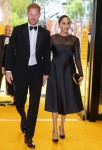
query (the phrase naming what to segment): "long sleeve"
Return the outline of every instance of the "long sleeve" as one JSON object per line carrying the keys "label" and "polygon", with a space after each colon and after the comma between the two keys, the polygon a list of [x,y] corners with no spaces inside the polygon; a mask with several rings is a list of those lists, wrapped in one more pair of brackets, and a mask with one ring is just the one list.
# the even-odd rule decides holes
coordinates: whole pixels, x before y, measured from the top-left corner
{"label": "long sleeve", "polygon": [[5,59],[7,46],[6,44],[3,49],[2,60],[1,64],[3,68],[4,66],[5,68]]}
{"label": "long sleeve", "polygon": [[16,46],[16,33],[14,29],[10,39],[9,43],[7,47],[5,61],[5,67],[6,71],[11,71],[12,69],[13,63],[14,65],[14,61]]}
{"label": "long sleeve", "polygon": [[51,33],[47,32],[46,39],[46,43],[43,55],[43,59],[44,69],[44,75],[49,75],[50,73],[50,51],[51,53],[50,44],[50,34]]}
{"label": "long sleeve", "polygon": [[76,65],[80,76],[83,76],[83,71],[80,57],[80,46],[79,39],[77,37],[75,44],[75,49],[74,53],[75,57],[75,63]]}
{"label": "long sleeve", "polygon": [[2,60],[3,52],[4,48],[3,50],[4,46],[4,35],[0,35],[0,65],[2,65]]}
{"label": "long sleeve", "polygon": [[10,36],[5,36],[4,44],[3,48],[2,61],[2,67],[5,67],[5,61],[6,53],[8,46],[10,38]]}

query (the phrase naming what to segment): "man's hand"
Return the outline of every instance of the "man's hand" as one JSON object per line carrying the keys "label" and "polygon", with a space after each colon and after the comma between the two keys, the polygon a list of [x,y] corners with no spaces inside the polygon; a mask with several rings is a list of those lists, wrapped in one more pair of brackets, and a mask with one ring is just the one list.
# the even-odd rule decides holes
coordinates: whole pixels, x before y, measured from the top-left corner
{"label": "man's hand", "polygon": [[12,73],[10,72],[6,72],[6,78],[9,83],[12,84],[13,78]]}
{"label": "man's hand", "polygon": [[47,82],[49,76],[47,75],[43,75],[43,88],[44,86]]}

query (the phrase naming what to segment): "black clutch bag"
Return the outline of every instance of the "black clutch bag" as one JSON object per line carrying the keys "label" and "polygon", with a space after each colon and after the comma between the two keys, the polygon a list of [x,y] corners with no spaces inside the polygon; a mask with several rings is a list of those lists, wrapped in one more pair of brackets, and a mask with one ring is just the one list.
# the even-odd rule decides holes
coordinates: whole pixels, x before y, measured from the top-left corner
{"label": "black clutch bag", "polygon": [[80,77],[78,73],[74,73],[76,74],[73,74],[73,79],[76,84],[79,84],[80,83],[79,80]]}

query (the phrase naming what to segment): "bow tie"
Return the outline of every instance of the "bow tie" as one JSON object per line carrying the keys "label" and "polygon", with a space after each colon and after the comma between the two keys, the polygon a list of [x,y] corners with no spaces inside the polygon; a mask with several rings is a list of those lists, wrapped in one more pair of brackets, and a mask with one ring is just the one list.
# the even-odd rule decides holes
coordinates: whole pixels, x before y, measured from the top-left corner
{"label": "bow tie", "polygon": [[33,26],[30,26],[30,30],[34,29],[36,31],[37,30],[37,26],[31,27]]}
{"label": "bow tie", "polygon": [[6,37],[10,38],[10,36],[5,36],[6,39]]}

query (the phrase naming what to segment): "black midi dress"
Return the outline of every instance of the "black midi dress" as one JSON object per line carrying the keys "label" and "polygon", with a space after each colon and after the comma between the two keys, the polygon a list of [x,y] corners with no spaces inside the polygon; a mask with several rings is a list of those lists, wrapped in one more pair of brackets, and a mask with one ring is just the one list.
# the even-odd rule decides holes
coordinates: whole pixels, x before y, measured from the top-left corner
{"label": "black midi dress", "polygon": [[79,40],[76,36],[70,35],[66,36],[62,36],[58,34],[54,34],[56,35],[51,36],[51,47],[53,56],[52,59],[51,66],[51,70],[49,78],[47,84],[46,93],[45,106],[45,110],[51,112],[58,112],[58,114],[66,114],[75,113],[83,110],[82,98],[81,97],[80,86],[78,85],[74,82],[72,77],[75,72],[76,74],[76,66],[78,70],[80,76],[83,76],[83,72],[80,57],[80,47]]}

